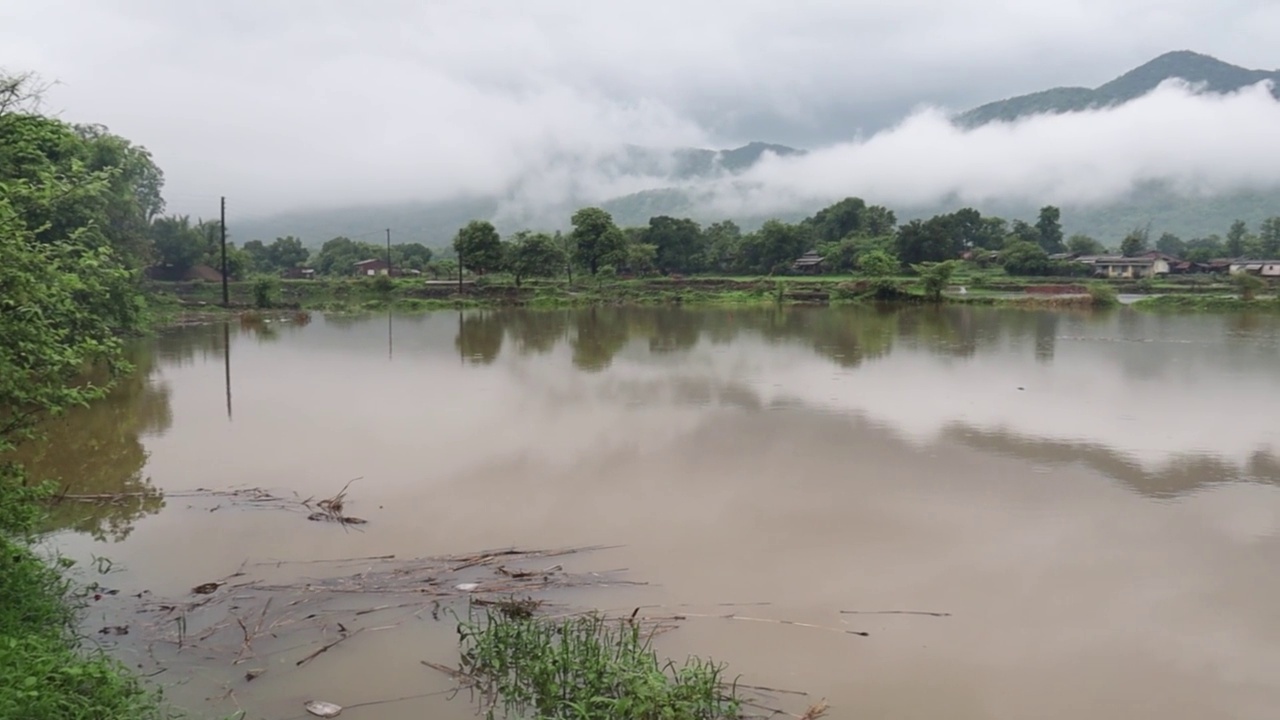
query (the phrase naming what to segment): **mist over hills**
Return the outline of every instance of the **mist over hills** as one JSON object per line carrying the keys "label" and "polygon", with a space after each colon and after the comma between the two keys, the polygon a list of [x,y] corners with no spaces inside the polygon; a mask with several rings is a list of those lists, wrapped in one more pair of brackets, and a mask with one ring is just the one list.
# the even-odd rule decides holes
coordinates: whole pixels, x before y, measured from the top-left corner
{"label": "mist over hills", "polygon": [[[764,208],[747,199],[726,208],[724,198],[756,183],[787,162],[823,153],[756,141],[732,149],[658,148],[628,145],[613,149],[562,153],[545,166],[531,168],[502,194],[455,198],[449,200],[300,210],[257,218],[229,219],[229,229],[237,242],[295,235],[312,248],[339,234],[354,238],[377,235],[390,226],[394,242],[420,242],[435,247],[447,246],[459,227],[474,219],[492,219],[502,233],[524,228],[563,229],[575,208],[596,204],[611,212],[620,226],[644,225],[655,215],[685,216],[706,223],[730,218],[749,230],[770,218],[798,221],[829,203],[805,198]],[[1159,177],[1139,177],[1129,190],[1111,200],[1083,202],[1053,197],[1015,199],[995,197],[966,201],[950,192],[927,202],[896,202],[863,192],[864,200],[893,208],[902,221],[967,207],[1008,218],[1033,219],[1039,206],[1052,203],[1062,208],[1064,231],[1085,233],[1105,241],[1117,239],[1135,227],[1149,225],[1155,235],[1166,230],[1187,238],[1225,232],[1235,218],[1253,225],[1280,212],[1280,185],[1259,182],[1250,187],[1231,187],[1224,191],[1189,190]],[[978,142],[974,133],[1015,123],[1058,117],[1063,123],[1095,113],[1143,104],[1171,80],[1186,82],[1194,97],[1228,96],[1269,80],[1271,97],[1280,101],[1280,71],[1246,69],[1191,51],[1168,52],[1096,88],[1062,87],[996,101],[950,116],[958,133],[952,143]],[[834,182],[829,201],[859,192],[845,192]]]}
{"label": "mist over hills", "polygon": [[997,121],[1013,121],[1033,114],[1059,114],[1119,105],[1136,99],[1154,90],[1162,83],[1171,79],[1179,79],[1203,88],[1201,92],[1217,94],[1229,93],[1268,80],[1273,83],[1272,94],[1280,101],[1280,70],[1267,71],[1242,68],[1202,54],[1184,50],[1166,53],[1096,88],[1060,87],[988,103],[959,114],[955,118],[958,124],[970,128]]}

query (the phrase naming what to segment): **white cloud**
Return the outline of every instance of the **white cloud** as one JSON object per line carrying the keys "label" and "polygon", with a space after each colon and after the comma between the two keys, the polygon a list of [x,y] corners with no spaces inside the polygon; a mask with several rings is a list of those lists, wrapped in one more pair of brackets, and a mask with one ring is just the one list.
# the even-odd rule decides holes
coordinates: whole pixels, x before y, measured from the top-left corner
{"label": "white cloud", "polygon": [[1280,108],[1265,83],[1225,96],[1197,95],[1186,84],[1170,81],[1144,97],[1119,107],[1058,115],[1044,115],[967,130],[952,125],[943,111],[930,108],[912,115],[896,127],[870,137],[821,149],[800,157],[771,156],[740,178],[719,182],[710,189],[711,200],[726,214],[750,210],[756,213],[817,206],[845,196],[859,196],[888,205],[920,205],[953,196],[968,204],[997,199],[1041,203],[1084,204],[1115,199],[1147,181],[1166,180],[1184,194],[1215,194],[1245,188],[1280,186]]}
{"label": "white cloud", "polygon": [[[1276,8],[1248,0],[1134,0],[1119,3],[1100,0],[982,0],[961,5],[943,0],[887,2],[659,0],[582,3],[565,0],[437,0],[428,4],[409,0],[314,0],[303,5],[281,0],[230,0],[204,5],[163,0],[0,0],[0,39],[12,69],[32,69],[63,82],[49,100],[69,120],[100,122],[151,149],[166,172],[172,207],[196,213],[218,195],[227,194],[238,211],[264,212],[302,206],[440,198],[500,191],[521,180],[519,199],[528,204],[572,194],[594,197],[661,184],[652,178],[619,178],[595,168],[619,144],[728,146],[753,139],[819,145],[883,127],[922,102],[961,107],[1058,84],[1097,84],[1164,51],[1187,46],[1243,65],[1274,65]],[[841,146],[804,161],[814,173],[841,179],[830,166],[844,153],[889,165],[877,155],[902,136],[952,148],[940,119],[925,112],[855,152]],[[1016,161],[1031,131],[1020,129],[1007,138],[972,138]],[[775,168],[782,191],[803,195],[818,190],[786,166]],[[946,186],[968,171],[958,150],[954,160],[934,158]],[[883,181],[892,194],[905,194],[915,181],[896,175]],[[909,145],[910,162],[923,160]]]}

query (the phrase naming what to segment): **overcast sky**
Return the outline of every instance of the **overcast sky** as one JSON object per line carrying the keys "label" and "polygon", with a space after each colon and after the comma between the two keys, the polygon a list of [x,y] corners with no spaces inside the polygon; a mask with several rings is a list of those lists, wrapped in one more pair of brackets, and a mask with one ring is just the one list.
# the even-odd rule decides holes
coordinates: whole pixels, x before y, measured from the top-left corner
{"label": "overcast sky", "polygon": [[[917,131],[937,113],[1058,85],[1097,85],[1165,51],[1190,48],[1245,67],[1280,67],[1280,3],[1270,0],[902,0],[844,3],[838,0],[583,0],[222,0],[206,3],[165,0],[0,0],[0,67],[34,71],[58,83],[46,105],[67,120],[98,122],[151,149],[167,175],[170,208],[199,214],[222,193],[244,211],[259,213],[311,205],[440,198],[455,194],[492,192],[565,150],[602,150],[623,143],[728,147],[756,139],[814,148],[836,146],[819,161],[824,178],[849,183],[847,162],[883,157],[892,146],[909,151],[902,126],[879,138],[874,134],[906,122]],[[1029,142],[1054,142],[1050,133],[1008,144],[988,136],[986,151],[1015,160]],[[933,152],[971,144],[932,125]],[[949,162],[946,187],[965,183],[965,174]],[[849,148],[895,138],[875,152],[850,153]],[[1262,142],[1273,136],[1249,126],[1254,135],[1236,140]],[[1123,147],[1127,138],[1115,130],[1106,142]],[[1173,135],[1184,142],[1195,127]],[[1056,128],[1079,138],[1083,130]]]}

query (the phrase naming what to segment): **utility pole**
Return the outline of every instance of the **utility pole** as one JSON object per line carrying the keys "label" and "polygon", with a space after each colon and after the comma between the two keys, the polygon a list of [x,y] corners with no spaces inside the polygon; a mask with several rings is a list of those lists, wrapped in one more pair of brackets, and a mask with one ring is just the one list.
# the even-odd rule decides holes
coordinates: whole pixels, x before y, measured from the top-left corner
{"label": "utility pole", "polygon": [[389,278],[392,274],[391,253],[391,228],[386,228],[386,244],[387,248],[386,252],[387,274]]}
{"label": "utility pole", "polygon": [[458,258],[458,286],[457,291],[460,296],[463,291],[463,257],[460,247],[457,252]]}
{"label": "utility pole", "polygon": [[221,259],[222,293],[223,307],[229,306],[229,294],[227,273],[226,232],[226,201],[225,196],[222,196],[220,206]]}

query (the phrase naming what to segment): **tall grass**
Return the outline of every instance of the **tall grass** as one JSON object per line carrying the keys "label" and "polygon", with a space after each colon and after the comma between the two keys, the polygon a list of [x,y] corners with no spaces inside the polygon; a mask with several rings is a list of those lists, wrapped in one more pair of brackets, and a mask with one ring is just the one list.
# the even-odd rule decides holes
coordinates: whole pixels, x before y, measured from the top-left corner
{"label": "tall grass", "polygon": [[554,620],[504,608],[471,612],[467,620],[459,623],[463,671],[475,680],[486,703],[487,717],[492,719],[500,708],[504,717],[532,717],[541,720],[732,720],[740,717],[740,706],[734,685],[725,683],[723,665],[691,657],[681,665],[660,658],[651,647],[652,636],[633,621],[608,619],[593,613]]}

